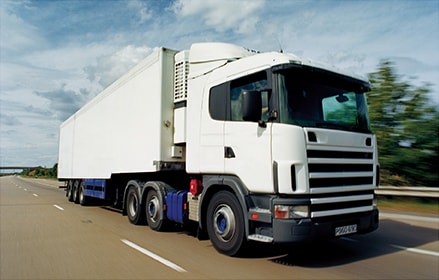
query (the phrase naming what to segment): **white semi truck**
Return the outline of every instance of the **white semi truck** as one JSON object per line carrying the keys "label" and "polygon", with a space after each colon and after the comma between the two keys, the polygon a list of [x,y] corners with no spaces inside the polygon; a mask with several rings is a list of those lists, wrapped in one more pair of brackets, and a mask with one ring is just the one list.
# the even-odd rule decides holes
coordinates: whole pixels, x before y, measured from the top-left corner
{"label": "white semi truck", "polygon": [[261,53],[226,43],[195,43],[187,50],[181,51],[159,48],[66,120],[60,127],[58,179],[65,182],[67,198],[83,205],[97,198],[122,209],[132,224],[146,222],[154,230],[162,230],[168,224],[196,224],[200,236],[208,236],[216,250],[230,256],[237,255],[249,240],[281,244],[336,237],[373,231],[378,227],[378,211],[376,207],[374,192],[379,183],[379,169],[376,139],[370,130],[365,93],[370,90],[370,84],[363,78],[292,55],[279,52]]}

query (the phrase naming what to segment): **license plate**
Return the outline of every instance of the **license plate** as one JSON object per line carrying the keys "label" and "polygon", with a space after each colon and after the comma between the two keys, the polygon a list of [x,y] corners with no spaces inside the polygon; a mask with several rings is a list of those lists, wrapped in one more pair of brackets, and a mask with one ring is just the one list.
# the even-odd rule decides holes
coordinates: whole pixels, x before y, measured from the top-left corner
{"label": "license plate", "polygon": [[335,236],[340,236],[349,234],[358,232],[357,231],[357,225],[355,224],[351,225],[348,225],[335,228]]}

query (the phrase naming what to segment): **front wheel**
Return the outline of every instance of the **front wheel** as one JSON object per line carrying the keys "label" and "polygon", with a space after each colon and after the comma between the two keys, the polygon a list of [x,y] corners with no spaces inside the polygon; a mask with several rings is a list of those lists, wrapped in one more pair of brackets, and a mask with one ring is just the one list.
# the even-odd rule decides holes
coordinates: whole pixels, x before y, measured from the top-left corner
{"label": "front wheel", "polygon": [[219,252],[229,256],[234,256],[240,253],[246,243],[245,238],[244,217],[239,202],[235,196],[235,195],[227,191],[221,191],[215,194],[209,204],[207,211],[207,222],[206,220],[208,234],[211,241],[216,250]]}

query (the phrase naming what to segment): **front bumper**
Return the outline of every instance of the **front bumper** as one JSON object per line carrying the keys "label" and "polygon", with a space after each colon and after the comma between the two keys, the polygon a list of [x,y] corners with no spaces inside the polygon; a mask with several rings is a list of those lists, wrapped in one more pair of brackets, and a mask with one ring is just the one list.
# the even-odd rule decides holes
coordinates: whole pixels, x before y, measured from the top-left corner
{"label": "front bumper", "polygon": [[337,217],[333,217],[329,220],[317,219],[273,219],[273,243],[290,243],[307,241],[319,239],[330,239],[338,237],[335,232],[337,227],[352,225],[356,225],[356,233],[367,233],[373,231],[378,228],[379,220],[379,211],[376,209],[370,212],[360,213],[353,215]]}

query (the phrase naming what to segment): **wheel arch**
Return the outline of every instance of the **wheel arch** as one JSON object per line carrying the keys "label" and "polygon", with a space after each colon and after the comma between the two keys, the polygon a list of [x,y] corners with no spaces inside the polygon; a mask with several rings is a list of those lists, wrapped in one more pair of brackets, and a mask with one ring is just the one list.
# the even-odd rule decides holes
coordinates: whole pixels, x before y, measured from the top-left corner
{"label": "wheel arch", "polygon": [[[145,207],[147,196],[149,191],[154,190],[159,194],[160,204],[165,206],[166,202],[166,196],[167,192],[174,190],[171,186],[161,181],[147,181],[143,186],[141,194],[141,204]],[[162,220],[165,219],[164,215],[165,215],[163,211],[162,211],[160,219]]]}
{"label": "wheel arch", "polygon": [[205,232],[207,228],[206,224],[207,222],[207,210],[208,206],[214,195],[220,191],[228,191],[235,195],[241,207],[244,219],[245,237],[249,235],[248,208],[246,200],[247,194],[248,196],[248,191],[239,178],[232,176],[204,176],[203,181],[203,186],[204,190],[201,198],[200,213],[200,220],[199,224],[201,230]]}
{"label": "wheel arch", "polygon": [[127,183],[124,190],[123,201],[123,205],[122,212],[123,210],[123,215],[126,215],[127,213],[127,201],[126,203],[127,197],[128,189],[133,186],[135,187],[138,193],[139,197],[142,197],[143,191],[143,185],[140,181],[136,180],[131,180],[127,182]]}

